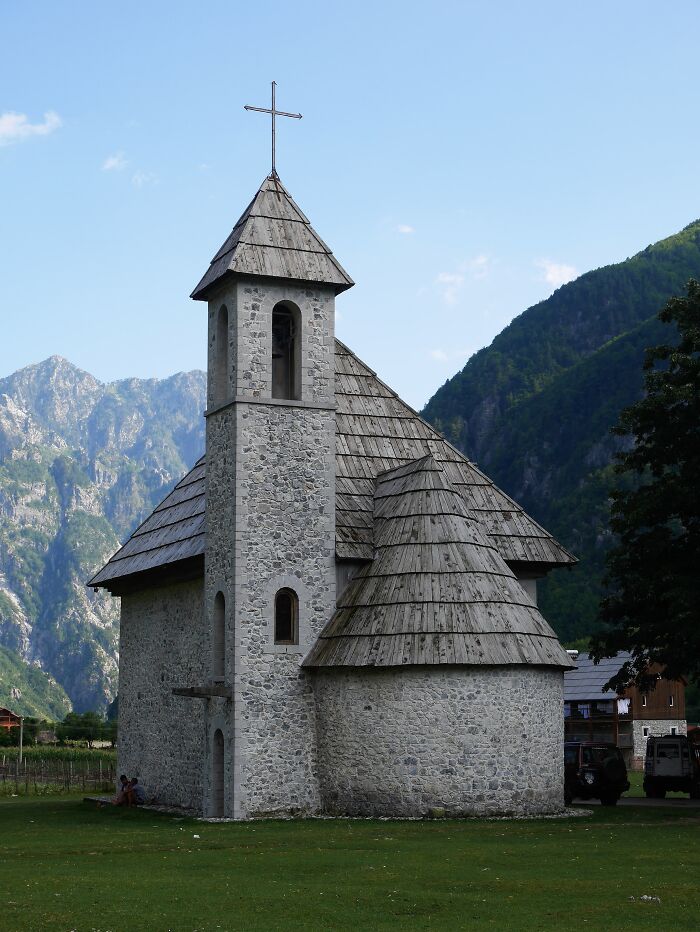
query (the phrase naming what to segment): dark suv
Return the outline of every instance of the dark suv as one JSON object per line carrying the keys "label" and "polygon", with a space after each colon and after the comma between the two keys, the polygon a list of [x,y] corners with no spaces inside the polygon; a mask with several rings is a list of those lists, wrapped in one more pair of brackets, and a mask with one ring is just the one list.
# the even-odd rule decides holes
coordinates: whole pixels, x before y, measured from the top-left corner
{"label": "dark suv", "polygon": [[585,743],[581,742],[566,742],[564,748],[565,774],[565,802],[568,806],[574,798],[588,799],[599,798],[602,805],[615,806],[621,794],[629,789],[626,767],[621,753],[615,744],[598,742]]}

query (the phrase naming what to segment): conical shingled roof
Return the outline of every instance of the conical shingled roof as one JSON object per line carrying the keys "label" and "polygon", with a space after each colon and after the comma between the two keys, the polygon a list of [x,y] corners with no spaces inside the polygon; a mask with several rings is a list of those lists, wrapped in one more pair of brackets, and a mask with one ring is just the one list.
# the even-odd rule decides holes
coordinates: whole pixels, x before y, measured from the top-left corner
{"label": "conical shingled roof", "polygon": [[556,636],[520,584],[436,461],[429,455],[378,476],[374,502],[375,559],[361,570],[338,600],[338,608],[304,662],[304,666],[387,666],[453,664],[504,665],[521,664],[570,668],[574,666]]}
{"label": "conical shingled roof", "polygon": [[212,260],[209,268],[191,295],[194,300],[206,300],[210,289],[227,275],[238,274],[280,278],[333,285],[337,293],[345,290],[355,284],[334,257],[330,249],[321,239],[275,174],[268,176],[224,243]]}

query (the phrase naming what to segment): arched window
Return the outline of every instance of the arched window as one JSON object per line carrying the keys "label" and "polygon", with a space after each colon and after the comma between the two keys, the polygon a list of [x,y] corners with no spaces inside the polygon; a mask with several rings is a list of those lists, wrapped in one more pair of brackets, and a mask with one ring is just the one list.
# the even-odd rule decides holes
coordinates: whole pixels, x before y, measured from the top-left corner
{"label": "arched window", "polygon": [[228,323],[228,310],[224,304],[218,311],[216,326],[215,341],[214,404],[220,404],[226,401],[230,392],[228,383],[229,379]]}
{"label": "arched window", "polygon": [[222,818],[224,815],[224,764],[225,760],[224,751],[224,738],[221,730],[217,729],[213,735],[212,756],[211,804],[212,818]]}
{"label": "arched window", "polygon": [[298,598],[295,592],[288,588],[282,588],[276,594],[274,608],[274,636],[275,644],[298,644]]}
{"label": "arched window", "polygon": [[300,342],[299,335],[300,313],[294,305],[285,302],[274,306],[272,316],[272,358],[271,363],[272,385],[272,397],[282,399],[300,399]]}
{"label": "arched window", "polygon": [[223,593],[219,591],[216,595],[214,601],[213,620],[212,643],[212,674],[214,681],[223,682],[225,677],[225,599]]}

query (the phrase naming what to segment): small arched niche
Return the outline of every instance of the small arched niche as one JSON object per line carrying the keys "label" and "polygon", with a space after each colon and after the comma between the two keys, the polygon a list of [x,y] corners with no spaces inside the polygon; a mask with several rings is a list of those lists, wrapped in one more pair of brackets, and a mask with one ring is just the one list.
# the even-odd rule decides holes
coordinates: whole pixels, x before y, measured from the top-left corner
{"label": "small arched niche", "polygon": [[274,643],[278,645],[294,645],[299,644],[298,596],[292,589],[284,587],[275,594],[274,611]]}
{"label": "small arched niche", "polygon": [[272,311],[271,358],[271,393],[273,398],[295,400],[301,399],[301,383],[300,330],[301,316],[298,306],[286,301],[276,304]]}
{"label": "small arched niche", "polygon": [[212,818],[222,818],[224,814],[224,783],[225,754],[224,737],[220,728],[214,732],[212,746],[211,800]]}
{"label": "small arched niche", "polygon": [[227,305],[222,305],[217,314],[215,336],[215,350],[214,357],[215,361],[214,382],[214,404],[221,404],[225,402],[229,394],[229,358],[228,335],[229,326]]}
{"label": "small arched niche", "polygon": [[215,682],[224,682],[225,674],[225,597],[220,590],[215,596],[213,609],[212,646],[212,677]]}

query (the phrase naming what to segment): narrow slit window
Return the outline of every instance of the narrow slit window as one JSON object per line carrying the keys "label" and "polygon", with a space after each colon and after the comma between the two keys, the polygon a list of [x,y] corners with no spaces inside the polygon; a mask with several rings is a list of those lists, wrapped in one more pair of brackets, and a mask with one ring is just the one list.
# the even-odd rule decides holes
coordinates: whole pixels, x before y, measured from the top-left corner
{"label": "narrow slit window", "polygon": [[228,310],[224,304],[218,311],[215,339],[215,362],[214,385],[214,400],[217,405],[225,402],[229,394],[229,358],[228,335]]}
{"label": "narrow slit window", "polygon": [[669,707],[673,707],[674,705],[674,697],[671,693],[671,695],[669,695]]}
{"label": "narrow slit window", "polygon": [[298,331],[299,315],[297,309],[280,303],[272,311],[272,364],[271,369],[272,385],[271,390],[273,398],[294,400],[299,398],[298,382],[299,374],[299,336]]}
{"label": "narrow slit window", "polygon": [[214,600],[213,623],[212,654],[212,675],[214,680],[218,682],[223,682],[225,677],[225,599],[222,592],[217,592]]}
{"label": "narrow slit window", "polygon": [[224,816],[225,804],[225,746],[223,733],[219,728],[214,732],[212,751],[212,813],[214,818],[221,818]]}
{"label": "narrow slit window", "polygon": [[285,645],[298,644],[298,599],[294,591],[286,587],[277,592],[275,597],[274,614],[274,636],[275,644]]}

